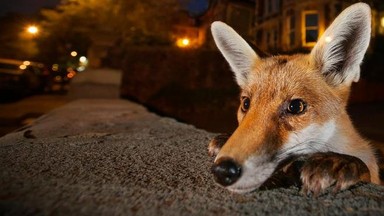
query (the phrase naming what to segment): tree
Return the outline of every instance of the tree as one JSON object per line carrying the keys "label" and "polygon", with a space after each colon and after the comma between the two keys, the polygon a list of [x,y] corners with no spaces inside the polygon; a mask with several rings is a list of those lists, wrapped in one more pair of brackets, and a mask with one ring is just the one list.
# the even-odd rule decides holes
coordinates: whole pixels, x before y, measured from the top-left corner
{"label": "tree", "polygon": [[40,49],[45,62],[55,63],[60,62],[67,62],[71,60],[70,52],[75,50],[80,54],[85,54],[90,44],[90,40],[89,36],[90,32],[94,30],[94,26],[97,26],[98,18],[94,12],[100,8],[97,8],[98,4],[86,4],[92,1],[90,0],[84,0],[80,1],[64,1],[55,9],[46,9],[41,11],[43,19],[41,23],[41,33],[39,40]]}
{"label": "tree", "polygon": [[181,9],[178,0],[165,0],[161,1],[155,0],[149,0],[145,1],[135,0],[128,1],[124,0],[119,0],[116,8],[118,20],[119,20],[117,29],[121,32],[122,37],[125,42],[132,43],[160,43],[169,42],[169,35],[172,30],[172,26],[178,19]]}
{"label": "tree", "polygon": [[49,58],[44,60],[50,62],[60,59],[62,61],[68,60],[70,51],[75,50],[79,53],[85,54],[94,41],[102,37],[107,37],[107,40],[118,41],[122,46],[132,44],[169,44],[171,40],[169,36],[172,30],[172,25],[177,19],[180,9],[178,0],[148,0],[144,1],[138,0],[63,0],[57,8],[48,10],[48,9],[42,11],[43,20],[41,24],[43,30],[39,42],[42,55]]}

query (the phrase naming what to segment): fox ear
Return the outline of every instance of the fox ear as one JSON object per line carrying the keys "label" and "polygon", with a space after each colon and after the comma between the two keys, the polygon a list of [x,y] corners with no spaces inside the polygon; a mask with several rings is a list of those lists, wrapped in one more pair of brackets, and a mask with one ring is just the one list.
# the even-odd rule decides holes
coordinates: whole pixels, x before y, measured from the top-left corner
{"label": "fox ear", "polygon": [[236,80],[238,84],[243,89],[247,84],[251,70],[255,61],[258,57],[254,50],[250,46],[247,42],[230,27],[224,23],[219,21],[215,21],[217,22],[212,23],[211,28],[212,34],[215,42],[222,54],[230,65],[231,68],[234,72]]}
{"label": "fox ear", "polygon": [[316,66],[325,77],[328,83],[334,86],[342,84],[350,85],[353,81],[358,82],[360,75],[360,65],[362,61],[369,44],[371,33],[371,16],[370,7],[364,3],[358,3],[349,7],[342,12],[327,29],[317,43],[311,52],[311,56],[314,61]]}

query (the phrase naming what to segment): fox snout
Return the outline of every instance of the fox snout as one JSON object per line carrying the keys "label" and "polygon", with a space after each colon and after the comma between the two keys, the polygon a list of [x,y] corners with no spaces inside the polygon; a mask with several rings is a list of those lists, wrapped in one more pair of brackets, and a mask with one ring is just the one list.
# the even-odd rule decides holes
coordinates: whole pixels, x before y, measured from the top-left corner
{"label": "fox snout", "polygon": [[234,134],[224,134],[216,136],[210,143],[208,148],[210,156],[215,158],[214,164],[211,169],[215,181],[219,184],[234,192],[245,193],[253,190],[257,188],[271,175],[275,168],[277,162],[268,154],[264,154],[260,155],[253,152],[257,152],[263,148],[249,148],[245,141],[246,140],[236,139],[241,131],[237,130]]}
{"label": "fox snout", "polygon": [[[214,176],[215,181],[221,185],[224,186],[229,186],[233,184],[241,177],[242,173],[242,169],[241,165],[231,158],[227,157],[223,157],[215,162],[215,164],[211,167],[211,171]],[[230,134],[220,134],[213,139],[209,145],[208,149],[209,151],[209,155],[212,157],[216,157],[218,154],[223,145],[226,143],[230,136]]]}

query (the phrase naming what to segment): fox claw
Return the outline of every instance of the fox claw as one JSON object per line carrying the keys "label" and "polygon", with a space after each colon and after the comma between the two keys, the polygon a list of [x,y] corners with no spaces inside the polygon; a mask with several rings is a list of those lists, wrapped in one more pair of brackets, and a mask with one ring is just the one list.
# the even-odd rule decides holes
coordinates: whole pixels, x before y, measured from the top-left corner
{"label": "fox claw", "polygon": [[330,187],[334,185],[333,192],[334,194],[342,190],[344,190],[359,182],[370,182],[370,174],[368,169],[364,162],[357,158],[352,156],[329,152],[324,153],[316,153],[309,156],[301,169],[301,174],[302,188],[301,193],[305,195],[313,194],[316,197]]}

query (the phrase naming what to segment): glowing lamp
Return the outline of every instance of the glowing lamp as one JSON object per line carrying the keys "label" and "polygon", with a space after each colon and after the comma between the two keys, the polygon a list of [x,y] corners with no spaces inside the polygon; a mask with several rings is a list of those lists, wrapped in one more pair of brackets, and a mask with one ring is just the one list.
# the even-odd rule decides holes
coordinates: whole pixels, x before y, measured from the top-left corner
{"label": "glowing lamp", "polygon": [[190,43],[189,39],[184,39],[183,38],[182,43],[184,46],[188,46]]}
{"label": "glowing lamp", "polygon": [[27,32],[33,35],[37,34],[39,30],[36,26],[32,25],[33,26],[28,26],[27,28]]}
{"label": "glowing lamp", "polygon": [[181,38],[176,41],[176,45],[181,48],[185,48],[191,45],[191,43],[189,39],[187,38]]}
{"label": "glowing lamp", "polygon": [[87,62],[87,58],[85,56],[81,56],[79,59],[80,62],[82,63],[86,63]]}

